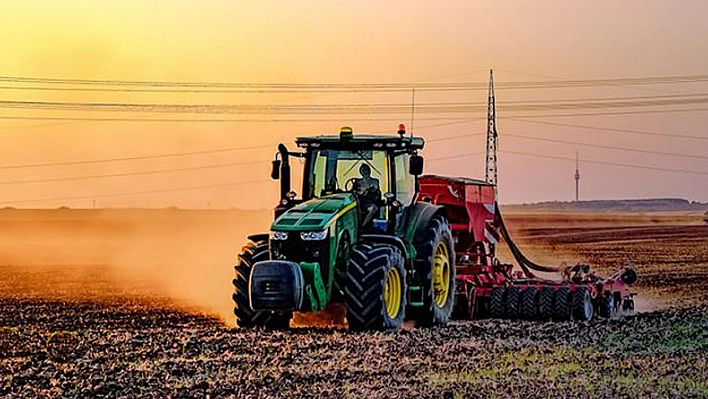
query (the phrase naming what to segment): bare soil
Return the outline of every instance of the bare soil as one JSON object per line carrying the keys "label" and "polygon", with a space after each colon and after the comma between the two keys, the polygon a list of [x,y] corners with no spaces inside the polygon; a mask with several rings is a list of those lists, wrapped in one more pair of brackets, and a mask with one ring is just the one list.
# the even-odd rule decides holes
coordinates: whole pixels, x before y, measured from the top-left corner
{"label": "bare soil", "polygon": [[589,263],[604,275],[631,261],[640,275],[636,287],[641,313],[624,319],[555,323],[496,320],[455,322],[444,328],[421,329],[408,326],[399,333],[352,333],[340,328],[298,328],[288,332],[241,330],[229,326],[231,264],[247,233],[267,229],[268,213],[227,211],[34,211],[0,210],[0,397],[411,397],[708,397],[708,294],[708,226],[690,218],[604,217],[536,215],[512,215],[507,223],[521,247],[535,259],[549,263]]}

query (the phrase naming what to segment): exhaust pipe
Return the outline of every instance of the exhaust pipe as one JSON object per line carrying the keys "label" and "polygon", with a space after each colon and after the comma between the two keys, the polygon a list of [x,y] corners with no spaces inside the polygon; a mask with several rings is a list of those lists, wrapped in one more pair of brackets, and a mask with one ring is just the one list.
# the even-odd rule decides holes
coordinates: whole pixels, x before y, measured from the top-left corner
{"label": "exhaust pipe", "polygon": [[280,167],[280,183],[281,199],[285,199],[287,195],[291,190],[291,174],[289,162],[289,152],[286,146],[281,143],[278,147],[278,152],[279,150],[281,160]]}

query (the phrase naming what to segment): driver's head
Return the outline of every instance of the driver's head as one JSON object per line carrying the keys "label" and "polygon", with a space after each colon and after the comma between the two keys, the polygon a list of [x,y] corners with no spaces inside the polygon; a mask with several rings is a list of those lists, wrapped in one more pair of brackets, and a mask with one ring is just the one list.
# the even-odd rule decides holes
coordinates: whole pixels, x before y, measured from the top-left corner
{"label": "driver's head", "polygon": [[371,174],[371,169],[369,165],[365,163],[360,166],[359,171],[362,177],[367,178],[369,178]]}

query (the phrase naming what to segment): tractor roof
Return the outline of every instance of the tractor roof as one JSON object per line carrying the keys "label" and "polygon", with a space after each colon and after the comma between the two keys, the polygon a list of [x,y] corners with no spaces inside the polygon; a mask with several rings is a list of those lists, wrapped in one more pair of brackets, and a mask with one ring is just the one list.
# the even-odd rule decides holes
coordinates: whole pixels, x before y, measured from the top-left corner
{"label": "tractor roof", "polygon": [[344,150],[421,150],[424,146],[424,141],[422,137],[397,136],[389,135],[355,135],[349,130],[343,129],[339,136],[331,135],[326,135],[306,137],[300,137],[296,139],[297,146],[302,148]]}

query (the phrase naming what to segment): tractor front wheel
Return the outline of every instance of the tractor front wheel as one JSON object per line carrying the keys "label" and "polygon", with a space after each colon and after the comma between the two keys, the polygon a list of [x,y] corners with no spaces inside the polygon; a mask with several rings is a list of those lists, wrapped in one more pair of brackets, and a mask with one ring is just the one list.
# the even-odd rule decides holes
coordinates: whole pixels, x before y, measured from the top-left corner
{"label": "tractor front wheel", "polygon": [[400,330],[405,313],[406,299],[406,273],[403,257],[400,250],[393,246],[384,244],[359,244],[352,250],[348,267],[345,286],[345,301],[347,312],[347,321],[351,330]]}
{"label": "tractor front wheel", "polygon": [[250,242],[243,248],[242,252],[238,257],[238,262],[235,266],[235,278],[233,279],[234,291],[232,298],[235,304],[234,311],[237,325],[242,328],[263,327],[270,329],[288,329],[292,316],[292,312],[277,312],[255,311],[250,307],[249,292],[249,281],[253,266],[257,262],[269,259],[268,240],[260,240]]}

